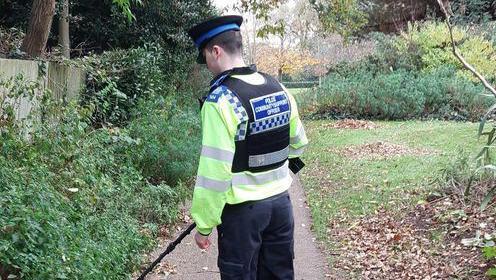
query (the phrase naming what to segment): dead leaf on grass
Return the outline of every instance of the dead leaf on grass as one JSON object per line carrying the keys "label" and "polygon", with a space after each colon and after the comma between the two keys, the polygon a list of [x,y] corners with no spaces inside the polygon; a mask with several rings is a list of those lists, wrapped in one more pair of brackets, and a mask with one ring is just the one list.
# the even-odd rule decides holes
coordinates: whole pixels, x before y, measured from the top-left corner
{"label": "dead leaf on grass", "polygon": [[[395,213],[404,213],[399,217],[392,212],[381,209],[374,215],[361,218],[352,226],[333,223],[330,227],[329,233],[339,246],[340,253],[334,263],[336,267],[350,273],[360,275],[359,279],[379,279],[383,280],[396,279],[486,279],[484,274],[488,267],[478,250],[463,246],[461,242],[464,238],[475,236],[473,230],[478,228],[480,238],[495,231],[495,224],[485,223],[489,217],[475,210],[476,206],[463,205],[452,198],[448,197],[432,203],[426,203]],[[445,213],[452,212],[462,208],[467,214],[467,218],[449,222],[440,218]],[[438,233],[443,233],[440,238],[433,238]]]}
{"label": "dead leaf on grass", "polygon": [[379,127],[380,126],[371,121],[367,121],[350,119],[343,119],[345,120],[341,120],[325,125],[326,128],[343,129],[363,129],[368,130],[375,129]]}
{"label": "dead leaf on grass", "polygon": [[340,154],[345,157],[354,159],[369,158],[389,158],[407,155],[424,156],[433,154],[434,152],[426,149],[412,148],[405,146],[397,144],[381,141],[360,145],[355,145],[349,146],[337,151]]}

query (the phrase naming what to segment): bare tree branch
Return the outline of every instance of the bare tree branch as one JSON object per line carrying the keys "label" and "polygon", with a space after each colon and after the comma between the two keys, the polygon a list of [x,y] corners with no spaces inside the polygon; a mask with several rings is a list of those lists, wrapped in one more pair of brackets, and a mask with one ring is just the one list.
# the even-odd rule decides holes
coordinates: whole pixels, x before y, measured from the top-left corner
{"label": "bare tree branch", "polygon": [[473,66],[468,63],[460,53],[457,48],[454,39],[452,26],[450,22],[450,16],[446,9],[445,5],[443,4],[442,0],[437,0],[438,3],[445,17],[447,26],[449,30],[452,46],[453,53],[466,69],[473,73],[483,84],[496,98],[496,89],[477,71]]}

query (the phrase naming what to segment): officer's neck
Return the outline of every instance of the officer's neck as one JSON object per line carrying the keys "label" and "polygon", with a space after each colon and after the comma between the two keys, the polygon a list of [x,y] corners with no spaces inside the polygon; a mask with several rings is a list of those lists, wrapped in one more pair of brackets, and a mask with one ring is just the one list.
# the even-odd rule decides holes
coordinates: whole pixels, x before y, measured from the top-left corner
{"label": "officer's neck", "polygon": [[227,61],[225,61],[225,63],[221,65],[220,70],[220,72],[216,74],[222,73],[226,71],[230,70],[234,68],[246,67],[246,65],[242,57],[237,57],[239,58],[234,58]]}

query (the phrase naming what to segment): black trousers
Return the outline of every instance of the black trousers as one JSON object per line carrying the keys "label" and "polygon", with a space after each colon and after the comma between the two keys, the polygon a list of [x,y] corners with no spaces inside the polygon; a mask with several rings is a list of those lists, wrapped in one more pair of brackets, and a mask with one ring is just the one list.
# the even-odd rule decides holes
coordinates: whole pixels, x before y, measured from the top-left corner
{"label": "black trousers", "polygon": [[222,280],[294,280],[293,264],[294,254],[294,224],[292,208],[289,194],[285,192],[264,200],[243,203],[235,205],[226,205],[222,214],[222,223],[218,228],[219,257],[218,262]]}

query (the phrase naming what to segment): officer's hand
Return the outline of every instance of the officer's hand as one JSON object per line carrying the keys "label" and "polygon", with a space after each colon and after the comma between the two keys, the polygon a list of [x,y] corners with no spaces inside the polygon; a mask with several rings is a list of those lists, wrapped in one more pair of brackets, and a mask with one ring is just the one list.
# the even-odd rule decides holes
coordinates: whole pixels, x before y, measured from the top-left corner
{"label": "officer's hand", "polygon": [[208,236],[201,235],[198,231],[197,233],[196,231],[195,238],[196,243],[200,249],[208,249],[208,248],[210,245],[210,241]]}

